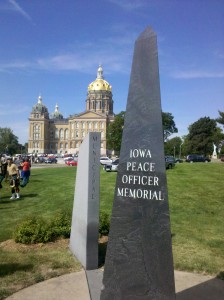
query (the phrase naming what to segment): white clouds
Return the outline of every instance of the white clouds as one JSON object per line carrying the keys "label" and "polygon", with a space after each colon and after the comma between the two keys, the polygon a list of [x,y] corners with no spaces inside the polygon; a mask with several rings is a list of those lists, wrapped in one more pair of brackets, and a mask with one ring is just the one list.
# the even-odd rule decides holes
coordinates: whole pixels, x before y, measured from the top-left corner
{"label": "white clouds", "polygon": [[27,20],[32,21],[31,17],[27,14],[23,8],[21,8],[21,6],[14,0],[8,0],[8,1],[12,6],[12,10],[13,10],[21,15],[27,19]]}
{"label": "white clouds", "polygon": [[17,60],[8,63],[4,63],[0,64],[0,72],[6,72],[10,73],[16,70],[23,71],[28,71],[31,67],[32,69],[33,64],[34,63],[22,60]]}
{"label": "white clouds", "polygon": [[18,4],[18,1],[12,0],[5,0],[5,2],[1,2],[0,5],[0,11],[13,12],[18,14],[22,16],[26,19],[32,23],[33,23],[32,19],[28,13]]}
{"label": "white clouds", "polygon": [[[124,34],[125,28],[123,28],[122,32],[116,33],[107,38],[97,40],[93,41],[74,43],[71,51],[71,45],[69,45],[69,50],[64,47],[64,49],[55,49],[55,55],[36,58],[35,57],[28,60],[16,60],[6,63],[0,63],[0,72],[8,72],[29,71],[33,70],[40,71],[56,72],[61,71],[76,71],[89,74],[94,70],[99,63],[107,65],[107,69],[111,72],[123,73],[127,74],[130,70],[131,61],[135,37],[134,33],[130,33]],[[113,28],[112,31],[117,30]]]}
{"label": "white clouds", "polygon": [[146,6],[147,4],[145,0],[110,0],[108,1],[116,5],[117,5],[126,10],[133,10]]}
{"label": "white clouds", "polygon": [[194,71],[177,71],[170,74],[171,77],[177,79],[189,79],[212,78],[224,78],[224,72],[215,72],[203,71],[197,70],[199,71],[192,70]]}
{"label": "white clouds", "polygon": [[[4,115],[5,117],[10,116],[10,117],[14,115],[16,116],[23,115],[23,114],[28,112],[30,111],[30,107],[26,106],[20,107],[21,106],[16,107],[18,106],[10,106],[6,104],[2,105],[0,105],[0,115],[3,119]],[[5,123],[7,126],[7,122]],[[7,121],[7,119],[5,120]]]}
{"label": "white clouds", "polygon": [[86,73],[92,73],[92,69],[96,67],[99,63],[103,64],[107,64],[107,68],[110,72],[117,71],[115,72],[125,73],[128,71],[123,57],[114,53],[106,53],[100,52],[102,53],[91,53],[91,55],[88,53],[69,53],[61,55],[57,55],[52,57],[38,59],[36,67],[43,70],[54,71],[76,71]]}
{"label": "white clouds", "polygon": [[218,57],[220,59],[224,59],[224,52],[219,50],[216,50],[218,51],[214,51],[216,52],[214,53],[216,57]]}

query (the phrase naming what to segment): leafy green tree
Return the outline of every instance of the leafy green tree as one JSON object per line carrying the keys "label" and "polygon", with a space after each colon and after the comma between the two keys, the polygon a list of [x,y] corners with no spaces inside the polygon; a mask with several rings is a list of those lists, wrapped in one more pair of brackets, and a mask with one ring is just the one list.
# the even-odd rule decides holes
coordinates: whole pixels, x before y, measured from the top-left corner
{"label": "leafy green tree", "polygon": [[175,137],[171,139],[166,141],[164,144],[165,155],[171,155],[177,157],[181,157],[182,155],[182,146],[183,142],[181,138],[179,137]]}
{"label": "leafy green tree", "polygon": [[219,111],[219,113],[220,117],[216,119],[216,121],[224,126],[224,112]]}
{"label": "leafy green tree", "polygon": [[207,155],[212,154],[213,150],[213,143],[217,145],[219,144],[223,137],[221,130],[217,125],[216,120],[212,119],[208,117],[203,117],[189,126],[189,132],[187,136],[186,135],[185,147],[185,151],[189,153],[195,153]]}
{"label": "leafy green tree", "polygon": [[[122,111],[120,113],[115,116],[114,122],[113,122],[108,126],[107,131],[107,147],[108,149],[112,149],[119,152],[120,150],[121,145],[122,137],[124,122],[125,113],[126,112]],[[162,118],[164,134],[164,140],[166,141],[171,134],[178,132],[174,120],[174,118],[171,113],[162,112]]]}
{"label": "leafy green tree", "polygon": [[120,113],[115,116],[114,122],[110,123],[107,129],[107,147],[108,149],[112,149],[116,151],[120,151],[121,144],[122,138],[123,129],[124,123],[124,119],[125,113],[126,112],[122,111]]}
{"label": "leafy green tree", "polygon": [[174,121],[174,118],[172,114],[167,112],[162,112],[162,119],[164,135],[164,141],[167,141],[168,137],[174,133],[177,133],[178,131],[178,130]]}
{"label": "leafy green tree", "polygon": [[6,153],[11,155],[17,153],[19,148],[18,137],[14,135],[12,130],[9,128],[0,128],[0,153]]}

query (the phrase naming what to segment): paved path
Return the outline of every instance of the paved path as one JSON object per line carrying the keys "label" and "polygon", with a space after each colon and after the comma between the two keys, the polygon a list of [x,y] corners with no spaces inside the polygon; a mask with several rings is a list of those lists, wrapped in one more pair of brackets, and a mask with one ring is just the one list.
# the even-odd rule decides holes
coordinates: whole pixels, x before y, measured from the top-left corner
{"label": "paved path", "polygon": [[[86,274],[84,270],[82,271],[65,275],[45,281],[29,287],[18,292],[7,298],[7,300],[91,300],[99,300],[99,292],[100,280],[102,280],[103,270],[90,271],[90,274],[87,272],[92,298],[90,297]],[[175,280],[177,300],[224,300],[224,281],[210,276],[206,276],[184,272],[175,271]],[[97,277],[94,276],[94,272],[97,272]],[[99,282],[94,282],[95,278]]]}

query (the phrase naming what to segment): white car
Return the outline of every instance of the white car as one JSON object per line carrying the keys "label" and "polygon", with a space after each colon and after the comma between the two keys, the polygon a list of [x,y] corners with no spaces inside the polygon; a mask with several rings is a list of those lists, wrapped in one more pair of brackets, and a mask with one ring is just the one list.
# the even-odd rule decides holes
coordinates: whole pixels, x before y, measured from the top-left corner
{"label": "white car", "polygon": [[105,164],[104,166],[104,170],[107,172],[113,171],[117,171],[118,169],[119,162],[119,158],[117,159],[116,159],[109,164]]}
{"label": "white car", "polygon": [[105,165],[110,164],[112,163],[112,159],[111,159],[108,157],[101,157],[100,160],[101,165]]}
{"label": "white car", "polygon": [[74,160],[73,157],[68,156],[70,157],[65,157],[64,160],[65,164],[67,161],[71,161]]}

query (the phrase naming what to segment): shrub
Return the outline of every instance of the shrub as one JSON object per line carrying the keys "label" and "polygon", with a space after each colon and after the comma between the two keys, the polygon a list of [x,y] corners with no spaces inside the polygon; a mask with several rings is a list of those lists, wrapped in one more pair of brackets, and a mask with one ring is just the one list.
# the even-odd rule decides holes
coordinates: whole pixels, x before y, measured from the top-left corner
{"label": "shrub", "polygon": [[99,234],[100,236],[107,235],[109,234],[110,224],[110,219],[109,214],[104,211],[102,211],[100,212],[99,229]]}
{"label": "shrub", "polygon": [[49,228],[48,223],[46,223],[43,218],[33,216],[29,217],[22,222],[22,223],[18,225],[13,235],[15,240],[15,242],[17,242],[25,244],[44,243],[55,240],[56,237],[50,226]]}
{"label": "shrub", "polygon": [[31,216],[27,218],[18,225],[13,235],[15,242],[26,244],[45,243],[55,241],[58,237],[62,237],[67,238],[70,236],[71,222],[71,217],[69,213],[64,211],[58,211],[52,218],[52,219],[47,222],[42,218],[34,216]]}
{"label": "shrub", "polygon": [[[20,243],[26,244],[45,243],[55,241],[58,237],[68,238],[70,237],[71,225],[71,213],[68,211],[58,211],[47,223],[42,217],[31,216],[27,218],[18,225],[13,235],[15,242]],[[100,236],[104,235],[108,235],[110,226],[110,221],[109,214],[104,211],[100,212],[99,233]]]}
{"label": "shrub", "polygon": [[60,211],[52,218],[50,226],[57,237],[61,237],[68,238],[70,237],[71,225],[71,213],[67,211]]}

